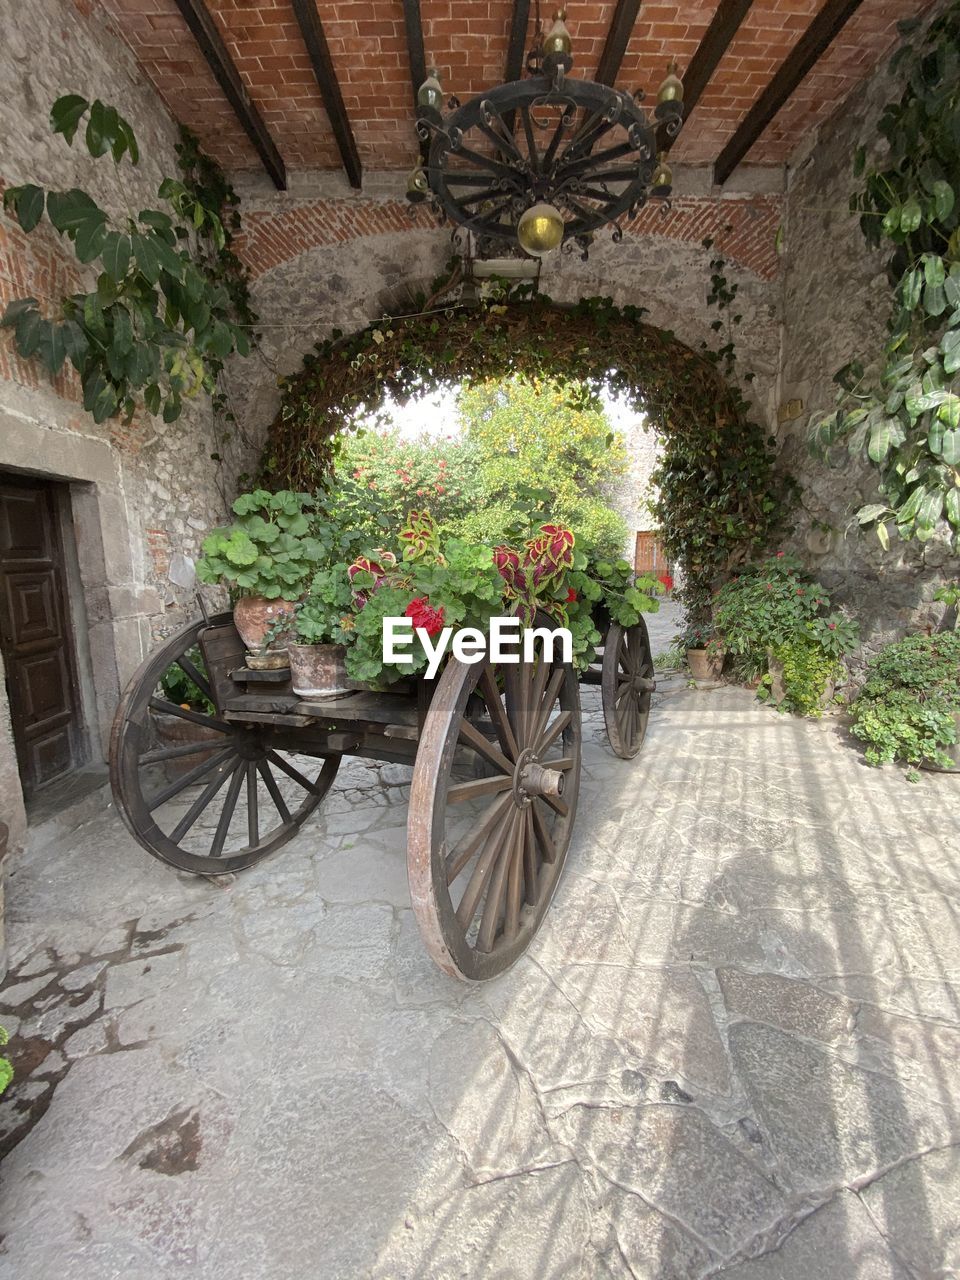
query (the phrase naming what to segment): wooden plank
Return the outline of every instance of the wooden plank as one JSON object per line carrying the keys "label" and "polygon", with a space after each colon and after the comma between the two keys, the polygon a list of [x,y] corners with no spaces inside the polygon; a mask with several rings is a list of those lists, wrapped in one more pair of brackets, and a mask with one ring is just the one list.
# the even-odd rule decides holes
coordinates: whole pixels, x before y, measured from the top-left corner
{"label": "wooden plank", "polygon": [[291,0],[313,68],[316,79],[350,185],[359,190],[362,185],[362,168],[354,136],[345,107],[338,79],[334,68],[325,34],[314,0]]}
{"label": "wooden plank", "polygon": [[240,667],[232,672],[232,678],[235,683],[260,684],[282,684],[290,682],[290,668],[258,670],[246,667]]}
{"label": "wooden plank", "polygon": [[618,0],[595,76],[596,82],[613,87],[630,38],[634,29],[642,0]]}
{"label": "wooden plank", "polygon": [[782,65],[721,152],[714,167],[714,182],[723,185],[769,124],[860,6],[863,0],[828,0],[814,18]]}
{"label": "wooden plank", "polygon": [[285,165],[258,110],[253,102],[231,57],[217,26],[202,0],[176,0],[177,5],[214,75],[231,105],[239,121],[256,149],[267,172],[278,189],[285,190],[287,186]]}
{"label": "wooden plank", "polygon": [[701,98],[717,67],[733,40],[752,5],[753,0],[721,0],[709,27],[682,77],[684,88],[684,119],[688,119]]}
{"label": "wooden plank", "polygon": [[417,94],[426,77],[426,62],[423,35],[420,0],[403,0],[404,19],[412,89],[413,103],[417,106]]}
{"label": "wooden plank", "polygon": [[222,624],[202,628],[197,636],[212,693],[212,698],[219,713],[236,695],[232,672],[244,666],[246,650],[232,621]]}

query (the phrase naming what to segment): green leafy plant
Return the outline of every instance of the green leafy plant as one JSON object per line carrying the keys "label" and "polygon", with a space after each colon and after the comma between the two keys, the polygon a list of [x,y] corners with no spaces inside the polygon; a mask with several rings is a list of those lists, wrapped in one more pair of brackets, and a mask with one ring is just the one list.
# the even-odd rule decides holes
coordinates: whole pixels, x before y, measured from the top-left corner
{"label": "green leafy plant", "polygon": [[610,298],[587,299],[566,308],[541,295],[525,303],[511,299],[478,307],[447,306],[442,313],[387,317],[350,337],[336,333],[305,359],[303,371],[283,381],[281,409],[271,428],[262,461],[264,479],[298,488],[329,484],[330,470],[359,411],[376,413],[388,394],[398,399],[467,380],[513,378],[544,383],[561,378],[597,396],[605,387],[644,414],[663,443],[658,516],[671,559],[681,567],[701,609],[708,605],[710,590],[736,565],[767,546],[789,500],[790,484],[774,471],[774,448],[765,431],[751,420],[741,393],[726,380],[716,361],[643,322],[642,307],[615,308]]}
{"label": "green leafy plant", "polygon": [[[888,247],[887,273],[893,292],[887,340],[877,360],[856,360],[835,375],[840,388],[837,412],[816,425],[812,443],[824,456],[835,458],[834,445],[841,442],[876,468],[881,501],[866,504],[856,513],[860,526],[874,528],[884,548],[888,547],[891,527],[902,540],[928,541],[945,518],[955,550],[960,548],[960,204],[960,93],[960,2],[954,0],[914,43],[903,43],[891,63],[904,85],[900,99],[887,105],[878,123],[879,133],[886,144],[879,167],[868,167],[866,148],[859,148],[854,170],[864,183],[850,201],[870,248]],[[918,30],[919,23],[915,19],[899,24],[903,36]]]}
{"label": "green leafy plant", "polygon": [[957,716],[960,712],[960,632],[952,631],[908,637],[885,647],[870,663],[866,682],[852,707],[852,732],[867,744],[866,761],[875,765],[898,760],[917,765],[928,760],[946,767],[953,763],[943,749],[957,742]]}
{"label": "green leafy plant", "polygon": [[197,577],[207,583],[223,582],[240,593],[293,601],[303,594],[312,575],[325,560],[327,549],[315,534],[309,515],[315,504],[310,494],[285,491],[274,493],[261,489],[239,496],[231,507],[237,518],[231,525],[213,530],[203,542],[203,556],[197,563]]}
{"label": "green leafy plant", "polygon": [[[165,177],[157,192],[166,209],[145,208],[116,221],[84,190],[48,191],[32,183],[6,189],[3,208],[17,218],[23,232],[32,233],[44,217],[72,246],[78,262],[97,272],[96,288],[61,298],[58,315],[45,317],[36,298],[20,298],[9,303],[1,323],[13,329],[17,350],[23,358],[37,358],[53,377],[70,361],[80,377],[84,407],[99,423],[121,412],[130,418],[140,404],[169,423],[181,415],[184,399],[213,389],[223,361],[235,351],[245,356],[250,350],[249,309],[241,305],[238,291],[223,281],[221,254],[228,251],[227,235],[218,210],[193,186]],[[136,166],[140,151],[131,125],[110,105],[69,93],[53,103],[50,127],[72,145],[83,121],[85,147],[95,159],[109,154],[118,172],[125,156]]]}
{"label": "green leafy plant", "polygon": [[308,596],[297,604],[292,622],[288,619],[281,620],[280,626],[295,633],[297,643],[308,645],[325,644],[348,644],[352,641],[355,624],[353,613],[356,604],[346,564],[342,563],[320,571],[313,577]]}
{"label": "green leafy plant", "polygon": [[[213,703],[179,665],[173,663],[161,677],[159,683],[164,695],[173,703],[210,715],[215,714],[215,708]],[[195,646],[185,655],[202,675],[206,675],[206,670],[199,646]]]}
{"label": "green leafy plant", "polygon": [[[10,1084],[14,1076],[14,1070],[12,1065],[8,1058],[4,1055],[0,1055],[0,1094],[2,1094]],[[9,1043],[9,1035],[5,1028],[0,1025],[0,1049]]]}
{"label": "green leafy plant", "polygon": [[[803,636],[770,647],[773,660],[782,668],[783,697],[778,706],[778,710],[809,718],[820,718],[824,709],[824,699],[830,684],[842,675],[843,667],[834,656],[825,652],[816,640]],[[763,702],[769,698],[772,690],[772,676],[769,672],[761,683],[757,695]]]}

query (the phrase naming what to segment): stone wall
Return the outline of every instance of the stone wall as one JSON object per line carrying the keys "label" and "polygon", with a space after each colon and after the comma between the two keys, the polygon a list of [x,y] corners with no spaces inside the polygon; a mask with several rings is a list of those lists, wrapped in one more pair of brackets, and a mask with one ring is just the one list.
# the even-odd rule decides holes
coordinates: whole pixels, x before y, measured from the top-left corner
{"label": "stone wall", "polygon": [[904,633],[938,623],[944,608],[931,600],[939,583],[960,576],[960,560],[950,554],[945,524],[942,536],[924,545],[893,540],[890,551],[884,554],[874,532],[860,533],[850,516],[859,506],[876,498],[875,471],[840,450],[840,465],[831,468],[816,461],[808,450],[809,427],[835,405],[834,372],[853,358],[875,356],[883,344],[890,289],[884,274],[884,254],[868,253],[856,217],[849,215],[848,202],[856,183],[851,172],[854,152],[861,143],[876,147],[876,121],[885,103],[899,96],[899,89],[884,65],[846,105],[812,137],[794,161],[788,189],[783,280],[783,360],[780,401],[802,400],[804,415],[778,429],[783,462],[801,482],[803,491],[791,541],[839,599],[850,603],[861,618],[867,651]]}
{"label": "stone wall", "polygon": [[[234,490],[237,471],[251,462],[252,454],[234,442],[220,443],[208,397],[192,402],[178,421],[168,426],[144,413],[127,425],[118,420],[97,426],[81,407],[79,381],[69,370],[52,382],[36,362],[18,359],[9,331],[0,332],[0,467],[45,476],[68,484],[83,590],[72,604],[86,657],[84,713],[92,758],[100,757],[119,689],[158,636],[178,625],[191,601],[166,580],[169,557],[178,548],[196,556],[202,532],[224,512],[224,497]],[[156,192],[163,175],[176,175],[176,126],[138,71],[129,49],[116,38],[101,10],[79,0],[0,0],[0,188],[31,181],[55,190],[77,186],[89,191],[113,216],[157,205]],[[55,314],[59,297],[96,276],[77,264],[72,251],[46,222],[26,236],[12,219],[0,215],[0,310],[13,297],[36,296],[48,314]],[[79,137],[72,147],[49,129],[50,106],[67,91],[115,104],[133,125],[142,151],[138,167],[91,159]],[[23,822],[5,698],[0,697],[0,776],[4,797],[3,814],[18,839]],[[219,467],[209,456],[217,451],[227,459]]]}

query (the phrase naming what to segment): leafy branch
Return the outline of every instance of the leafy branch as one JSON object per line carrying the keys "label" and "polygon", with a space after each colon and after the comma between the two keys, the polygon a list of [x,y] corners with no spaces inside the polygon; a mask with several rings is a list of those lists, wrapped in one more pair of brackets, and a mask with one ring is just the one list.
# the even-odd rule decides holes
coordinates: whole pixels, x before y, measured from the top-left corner
{"label": "leafy branch", "polygon": [[[915,44],[904,43],[890,63],[905,83],[900,99],[886,106],[877,127],[887,144],[882,168],[868,169],[865,147],[857,151],[853,171],[864,183],[849,202],[870,248],[890,248],[887,269],[893,295],[886,341],[874,368],[855,360],[835,375],[839,388],[837,412],[815,425],[813,447],[825,457],[833,458],[833,446],[843,441],[852,455],[864,457],[877,471],[881,501],[865,505],[856,513],[860,526],[874,527],[885,550],[889,545],[891,525],[901,540],[929,541],[945,518],[954,548],[960,550],[960,210],[957,199],[960,165],[960,2],[954,1]],[[920,25],[914,20],[900,24],[901,35],[907,36]]]}
{"label": "leafy branch", "polygon": [[[29,235],[46,217],[57,232],[72,244],[78,263],[98,271],[95,289],[61,298],[56,316],[45,316],[36,297],[18,298],[9,304],[0,324],[12,328],[20,356],[38,359],[52,377],[60,373],[68,359],[80,376],[84,407],[99,423],[122,412],[129,419],[141,404],[170,423],[181,415],[184,399],[214,390],[216,377],[229,354],[249,354],[251,313],[223,275],[219,255],[228,251],[228,236],[213,195],[174,178],[164,178],[156,193],[167,209],[148,208],[115,220],[84,190],[47,191],[33,183],[6,189],[3,206]],[[71,146],[85,118],[84,145],[94,159],[109,155],[118,169],[125,156],[136,166],[140,153],[132,127],[112,106],[69,93],[54,102],[49,123]]]}

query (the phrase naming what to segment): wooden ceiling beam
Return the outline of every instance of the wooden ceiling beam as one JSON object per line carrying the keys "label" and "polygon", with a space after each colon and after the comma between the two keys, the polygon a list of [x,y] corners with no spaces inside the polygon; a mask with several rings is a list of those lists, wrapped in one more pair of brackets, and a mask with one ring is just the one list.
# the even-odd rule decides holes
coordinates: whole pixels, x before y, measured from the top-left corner
{"label": "wooden ceiling beam", "polygon": [[531,5],[530,0],[515,0],[512,13],[504,75],[504,82],[512,82],[520,79],[523,72],[526,48],[526,41]]}
{"label": "wooden ceiling beam", "polygon": [[340,87],[316,4],[314,0],[292,0],[292,4],[314,72],[320,92],[335,138],[344,168],[351,186],[359,190],[362,185],[362,168],[356,143],[344,103]]}
{"label": "wooden ceiling beam", "polygon": [[621,67],[628,43],[635,26],[641,5],[641,0],[618,0],[598,66],[595,78],[597,82],[612,87]]}
{"label": "wooden ceiling beam", "polygon": [[682,77],[684,88],[684,119],[694,110],[720,62],[730,46],[752,5],[753,0],[721,0],[709,27]]}
{"label": "wooden ceiling beam", "polygon": [[420,0],[403,0],[404,19],[411,79],[413,101],[416,108],[418,91],[426,78],[426,66]]}
{"label": "wooden ceiling beam", "polygon": [[714,182],[720,185],[724,184],[804,78],[816,64],[864,0],[828,0],[814,18],[782,65],[721,152],[714,166]]}
{"label": "wooden ceiling beam", "polygon": [[259,112],[248,92],[213,19],[202,0],[176,0],[177,6],[191,31],[203,55],[259,156],[267,172],[278,189],[285,190],[287,185],[285,165]]}

